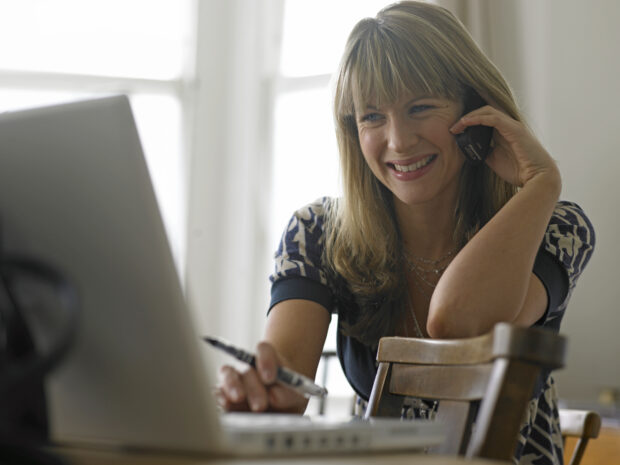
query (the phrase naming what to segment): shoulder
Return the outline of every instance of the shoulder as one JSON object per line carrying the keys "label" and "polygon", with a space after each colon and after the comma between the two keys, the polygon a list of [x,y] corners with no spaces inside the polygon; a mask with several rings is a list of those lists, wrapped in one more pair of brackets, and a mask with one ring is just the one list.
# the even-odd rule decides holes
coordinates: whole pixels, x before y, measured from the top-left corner
{"label": "shoulder", "polygon": [[322,197],[300,208],[293,213],[290,223],[300,223],[309,228],[323,227],[327,215],[334,209],[338,202],[337,199],[330,197]]}
{"label": "shoulder", "polygon": [[282,238],[284,242],[323,242],[323,238],[329,216],[337,204],[338,200],[330,197],[322,197],[309,204],[306,205],[295,211],[290,219]]}
{"label": "shoulder", "polygon": [[594,228],[588,217],[582,208],[574,202],[561,201],[558,202],[545,232],[544,245],[545,250],[556,257],[568,272],[571,282],[580,274],[589,260],[594,250],[596,239]]}
{"label": "shoulder", "polygon": [[323,197],[303,207],[294,212],[285,229],[275,255],[275,261],[276,267],[275,272],[271,277],[272,282],[285,278],[295,276],[309,278],[325,284],[327,282],[323,268],[323,254],[324,240],[327,217],[338,201],[329,197]]}
{"label": "shoulder", "polygon": [[559,224],[575,226],[582,228],[584,232],[589,232],[594,235],[594,228],[588,217],[582,208],[576,203],[568,201],[559,201],[556,205],[551,219],[550,224]]}

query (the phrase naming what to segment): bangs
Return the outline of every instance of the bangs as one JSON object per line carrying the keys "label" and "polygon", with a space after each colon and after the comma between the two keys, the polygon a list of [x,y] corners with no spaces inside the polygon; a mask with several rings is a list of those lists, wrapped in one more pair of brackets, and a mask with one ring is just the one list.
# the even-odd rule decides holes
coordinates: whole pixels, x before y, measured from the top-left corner
{"label": "bangs", "polygon": [[432,43],[435,34],[428,35],[428,25],[422,25],[421,30],[411,27],[410,23],[404,27],[400,27],[397,21],[391,22],[389,29],[381,26],[383,21],[369,18],[360,22],[351,34],[352,38],[357,34],[357,39],[351,41],[351,48],[341,68],[339,87],[341,91],[336,110],[339,117],[353,116],[356,109],[364,108],[369,104],[376,106],[390,104],[398,100],[401,96],[410,94],[458,99],[462,92],[462,86],[457,79],[450,77],[455,75],[453,65],[440,58],[441,54],[432,51],[437,48],[438,43]]}

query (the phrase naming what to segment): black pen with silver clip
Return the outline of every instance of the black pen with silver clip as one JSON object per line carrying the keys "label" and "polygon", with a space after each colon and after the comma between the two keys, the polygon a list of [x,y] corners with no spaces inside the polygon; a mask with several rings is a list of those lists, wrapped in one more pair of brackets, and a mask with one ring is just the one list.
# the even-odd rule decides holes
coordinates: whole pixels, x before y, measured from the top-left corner
{"label": "black pen with silver clip", "polygon": [[[307,377],[285,367],[279,367],[277,373],[277,381],[301,393],[306,397],[313,396],[323,397],[327,395],[327,390],[323,387],[319,386]],[[254,355],[242,349],[238,348],[227,342],[219,338],[206,336],[202,338],[210,344],[241,361],[250,365],[256,368],[256,363]]]}

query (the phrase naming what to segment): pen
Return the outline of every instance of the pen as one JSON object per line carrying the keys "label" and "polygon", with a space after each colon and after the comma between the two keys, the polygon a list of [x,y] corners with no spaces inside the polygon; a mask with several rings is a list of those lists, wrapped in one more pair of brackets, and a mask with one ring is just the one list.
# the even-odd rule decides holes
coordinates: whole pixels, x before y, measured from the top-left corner
{"label": "pen", "polygon": [[[306,397],[313,396],[318,396],[323,397],[327,395],[327,390],[323,387],[317,385],[310,379],[294,371],[284,367],[279,367],[277,373],[277,381],[301,393]],[[237,359],[250,365],[256,368],[255,356],[245,350],[238,348],[227,342],[219,338],[211,337],[202,337],[206,342],[236,358]]]}

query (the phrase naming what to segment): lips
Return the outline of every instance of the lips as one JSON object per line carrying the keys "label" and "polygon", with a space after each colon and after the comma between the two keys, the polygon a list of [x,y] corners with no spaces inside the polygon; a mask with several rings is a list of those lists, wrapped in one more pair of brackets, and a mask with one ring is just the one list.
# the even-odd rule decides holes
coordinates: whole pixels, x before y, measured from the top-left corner
{"label": "lips", "polygon": [[387,164],[397,172],[406,173],[416,171],[422,169],[436,159],[437,155],[435,154],[431,154],[414,162],[408,163],[400,162],[391,162]]}

